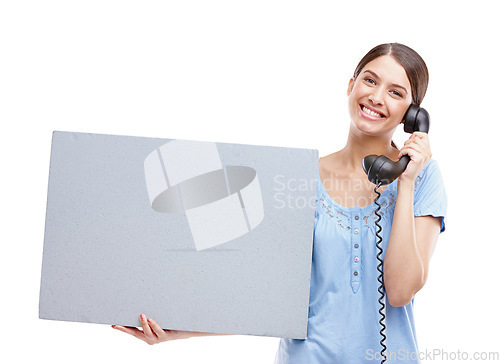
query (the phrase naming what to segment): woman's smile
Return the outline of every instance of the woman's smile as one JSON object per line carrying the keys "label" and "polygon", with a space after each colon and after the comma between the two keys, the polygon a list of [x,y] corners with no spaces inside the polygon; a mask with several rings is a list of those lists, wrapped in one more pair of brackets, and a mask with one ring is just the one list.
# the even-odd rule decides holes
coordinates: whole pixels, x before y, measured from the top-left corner
{"label": "woman's smile", "polygon": [[360,104],[360,110],[361,116],[362,116],[367,119],[374,121],[379,121],[385,119],[385,115],[379,110],[375,109],[364,104]]}

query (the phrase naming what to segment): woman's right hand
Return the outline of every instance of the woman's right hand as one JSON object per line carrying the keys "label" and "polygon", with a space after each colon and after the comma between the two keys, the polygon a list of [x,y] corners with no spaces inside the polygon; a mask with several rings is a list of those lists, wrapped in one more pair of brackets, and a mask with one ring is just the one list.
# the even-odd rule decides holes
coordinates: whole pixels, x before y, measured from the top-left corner
{"label": "woman's right hand", "polygon": [[112,325],[112,328],[116,329],[123,332],[127,333],[139,339],[144,341],[150,345],[156,344],[167,341],[181,339],[185,339],[194,336],[191,332],[187,331],[171,330],[165,330],[160,327],[156,322],[151,319],[147,318],[144,314],[140,314],[140,319],[142,330],[138,328],[134,327],[122,326],[116,325]]}

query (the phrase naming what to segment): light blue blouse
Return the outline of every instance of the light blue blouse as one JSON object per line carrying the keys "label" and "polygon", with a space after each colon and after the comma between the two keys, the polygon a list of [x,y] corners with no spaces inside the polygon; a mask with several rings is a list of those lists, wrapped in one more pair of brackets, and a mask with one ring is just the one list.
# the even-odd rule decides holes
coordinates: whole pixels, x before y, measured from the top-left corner
{"label": "light blue blouse", "polygon": [[[307,339],[303,340],[281,338],[275,360],[275,364],[340,364],[381,363],[380,346],[379,302],[377,260],[375,213],[377,207],[374,202],[364,208],[356,207],[344,207],[335,202],[325,191],[318,173],[318,184],[316,200],[316,206]],[[388,363],[412,362],[418,364],[419,354],[415,331],[413,311],[413,301],[406,306],[396,307],[389,305],[386,298],[386,339]],[[414,216],[432,215],[441,218],[441,233],[445,230],[445,219],[447,204],[447,197],[438,163],[431,158],[415,180],[414,199]],[[386,250],[390,234],[397,195],[397,179],[384,189],[378,202],[383,206],[380,211],[384,254]]]}

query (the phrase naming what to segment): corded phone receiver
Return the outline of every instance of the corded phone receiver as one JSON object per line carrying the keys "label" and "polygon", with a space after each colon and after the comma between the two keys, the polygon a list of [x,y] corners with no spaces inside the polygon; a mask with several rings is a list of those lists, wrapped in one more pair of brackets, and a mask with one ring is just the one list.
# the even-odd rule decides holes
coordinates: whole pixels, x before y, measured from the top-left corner
{"label": "corded phone receiver", "polygon": [[[380,353],[383,359],[380,363],[384,364],[387,359],[385,341],[387,337],[385,334],[386,325],[385,324],[385,296],[383,276],[383,262],[382,255],[383,253],[381,232],[382,228],[379,223],[382,217],[379,213],[381,206],[378,200],[382,194],[377,189],[382,185],[389,184],[404,172],[411,159],[408,155],[402,156],[400,160],[396,162],[385,156],[369,155],[363,159],[363,168],[370,181],[376,185],[374,192],[378,195],[373,202],[378,206],[374,212],[378,219],[374,221],[377,228],[376,234],[377,240],[376,245],[378,252],[376,257],[378,261],[377,270],[380,273],[377,279],[380,284],[378,290],[380,297],[378,301],[380,305],[379,313],[380,317],[379,323],[381,328],[380,333],[381,337],[380,344],[382,348]],[[428,133],[430,124],[430,118],[428,112],[424,109],[414,104],[411,104],[404,116],[404,132],[411,133],[418,131]]]}
{"label": "corded phone receiver", "polygon": [[[369,155],[362,160],[363,168],[368,177],[369,180],[376,185],[385,185],[390,183],[403,173],[411,159],[408,155],[402,156],[400,160],[396,162],[385,156]],[[430,116],[426,110],[412,103],[408,109],[404,117],[404,132],[411,133],[418,131],[428,133],[430,124]]]}

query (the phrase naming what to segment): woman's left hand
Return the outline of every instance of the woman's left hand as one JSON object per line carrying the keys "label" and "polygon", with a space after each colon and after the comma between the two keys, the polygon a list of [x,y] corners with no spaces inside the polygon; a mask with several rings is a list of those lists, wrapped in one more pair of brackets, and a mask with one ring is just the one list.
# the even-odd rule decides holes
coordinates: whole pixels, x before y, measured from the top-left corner
{"label": "woman's left hand", "polygon": [[401,149],[398,159],[399,159],[404,155],[408,155],[411,159],[404,173],[399,176],[399,182],[411,182],[413,183],[420,172],[432,156],[430,147],[429,138],[427,133],[417,131],[412,134]]}

